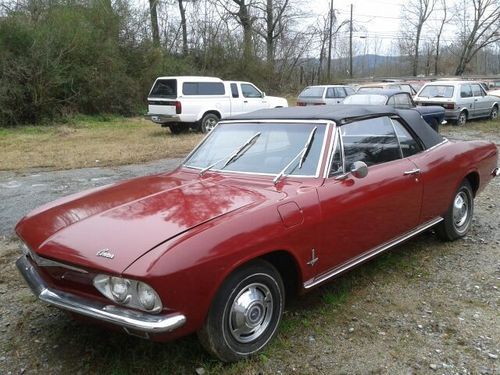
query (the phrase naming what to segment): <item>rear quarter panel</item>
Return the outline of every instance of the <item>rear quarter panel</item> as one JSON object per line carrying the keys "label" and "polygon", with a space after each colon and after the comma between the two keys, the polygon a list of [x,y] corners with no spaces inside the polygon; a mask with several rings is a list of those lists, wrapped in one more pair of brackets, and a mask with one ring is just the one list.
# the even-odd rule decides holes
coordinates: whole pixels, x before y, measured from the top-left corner
{"label": "rear quarter panel", "polygon": [[476,173],[479,177],[479,186],[476,193],[480,193],[491,179],[491,173],[497,164],[497,148],[493,143],[485,141],[448,141],[436,147],[415,155],[409,158],[421,169],[420,179],[422,177],[424,189],[421,216],[421,223],[433,218],[444,215],[449,207],[456,191],[464,179],[471,173]]}

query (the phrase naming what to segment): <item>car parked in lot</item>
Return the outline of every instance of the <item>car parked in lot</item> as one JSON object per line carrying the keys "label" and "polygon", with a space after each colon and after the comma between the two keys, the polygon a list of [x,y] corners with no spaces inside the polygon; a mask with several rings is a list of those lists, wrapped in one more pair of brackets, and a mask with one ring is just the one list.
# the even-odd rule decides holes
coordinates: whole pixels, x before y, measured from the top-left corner
{"label": "car parked in lot", "polygon": [[353,94],[355,90],[349,86],[343,85],[318,85],[316,86],[309,86],[304,89],[298,96],[296,105],[299,106],[322,105],[334,105],[342,103],[342,102],[346,96]]}
{"label": "car parked in lot", "polygon": [[420,113],[424,119],[434,130],[439,131],[439,124],[445,124],[445,111],[443,107],[439,106],[416,106],[410,94],[404,91],[392,89],[375,89],[373,90],[358,92],[348,97],[344,100],[344,104],[365,105],[387,105],[399,109],[413,109]]}
{"label": "car parked in lot", "polygon": [[177,77],[158,77],[152,87],[148,97],[148,113],[146,117],[156,123],[169,127],[172,133],[177,134],[191,129],[200,130],[205,133],[211,130],[221,118],[266,108],[289,107],[286,98],[268,96],[250,82],[236,81],[224,81],[214,77],[179,76]]}
{"label": "car parked in lot", "polygon": [[286,298],[319,285],[430,228],[446,241],[465,237],[471,226],[475,198],[498,172],[496,145],[486,141],[452,141],[444,138],[430,128],[416,111],[395,109],[387,106],[353,106],[339,105],[262,110],[221,121],[175,171],[126,181],[76,194],[38,208],[24,217],[15,227],[25,253],[17,261],[17,267],[36,296],[51,305],[132,335],[162,341],[196,332],[205,348],[223,361],[235,361],[259,352],[276,334],[284,309]]}
{"label": "car parked in lot", "polygon": [[426,84],[414,98],[416,105],[431,106],[439,105],[445,108],[445,118],[454,122],[458,125],[464,125],[470,119],[491,117],[493,119],[497,118],[499,107],[499,98],[486,93],[479,82],[471,81],[437,81]]}
{"label": "car parked in lot", "polygon": [[404,91],[408,93],[412,96],[416,94],[416,91],[410,83],[404,82],[376,82],[372,83],[368,83],[362,84],[358,86],[356,92],[365,92],[374,90],[387,89],[391,89]]}

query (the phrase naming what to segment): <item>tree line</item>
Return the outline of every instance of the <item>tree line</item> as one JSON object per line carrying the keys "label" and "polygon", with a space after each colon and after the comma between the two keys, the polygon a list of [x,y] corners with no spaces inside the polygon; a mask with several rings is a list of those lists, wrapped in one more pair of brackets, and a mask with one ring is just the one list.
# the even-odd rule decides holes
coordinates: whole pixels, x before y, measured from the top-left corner
{"label": "tree line", "polygon": [[[161,75],[212,75],[227,79],[250,80],[269,93],[295,93],[307,84],[332,83],[373,75],[461,74],[479,72],[498,73],[500,50],[500,10],[498,0],[475,0],[466,2],[446,0],[409,0],[401,9],[402,33],[391,41],[389,50],[376,35],[371,36],[356,20],[356,7],[352,18],[342,17],[331,1],[330,11],[312,17],[306,1],[298,0],[148,0],[147,7],[130,0],[5,0],[0,6],[0,125],[4,126],[51,121],[69,118],[78,113],[89,114],[113,113],[125,115],[139,114],[144,110],[147,93],[154,79]],[[372,64],[362,57],[385,54],[399,56],[383,63]],[[451,41],[443,37],[446,27],[456,30]]]}

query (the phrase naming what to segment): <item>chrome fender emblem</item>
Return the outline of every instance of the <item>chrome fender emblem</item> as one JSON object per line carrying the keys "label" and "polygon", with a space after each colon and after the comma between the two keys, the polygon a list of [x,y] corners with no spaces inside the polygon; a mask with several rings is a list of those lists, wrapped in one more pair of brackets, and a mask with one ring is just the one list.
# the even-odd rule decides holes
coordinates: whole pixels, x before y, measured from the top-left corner
{"label": "chrome fender emblem", "polygon": [[102,249],[97,252],[96,255],[102,257],[110,259],[112,259],[116,256],[113,253],[112,254],[108,248],[104,248],[106,249]]}

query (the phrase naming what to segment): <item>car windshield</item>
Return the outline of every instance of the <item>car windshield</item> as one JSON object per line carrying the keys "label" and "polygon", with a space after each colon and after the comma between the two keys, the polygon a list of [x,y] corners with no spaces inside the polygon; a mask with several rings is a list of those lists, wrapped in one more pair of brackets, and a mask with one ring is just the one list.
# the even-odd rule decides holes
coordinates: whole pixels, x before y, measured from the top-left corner
{"label": "car windshield", "polygon": [[427,87],[426,85],[418,95],[420,97],[426,97],[431,98],[438,97],[449,98],[453,97],[454,87],[449,85],[428,85]]}
{"label": "car windshield", "polygon": [[355,104],[376,105],[385,105],[388,98],[384,95],[372,94],[359,94],[357,95],[353,95],[346,98],[343,103],[346,104]]}
{"label": "car windshield", "polygon": [[308,87],[302,91],[299,96],[299,98],[322,98],[324,93],[325,87]]}
{"label": "car windshield", "polygon": [[[325,136],[326,124],[318,123],[220,123],[210,133],[200,146],[185,161],[184,166],[202,170],[216,163],[210,170],[218,170],[276,175],[295,158],[304,147],[313,129],[317,127],[309,152],[300,169],[298,158],[287,171],[287,175],[313,176],[317,174],[319,162]],[[230,157],[253,136],[260,133],[254,143],[239,157],[232,162],[223,167],[224,163],[218,161]]]}

